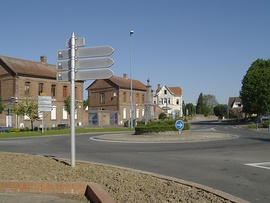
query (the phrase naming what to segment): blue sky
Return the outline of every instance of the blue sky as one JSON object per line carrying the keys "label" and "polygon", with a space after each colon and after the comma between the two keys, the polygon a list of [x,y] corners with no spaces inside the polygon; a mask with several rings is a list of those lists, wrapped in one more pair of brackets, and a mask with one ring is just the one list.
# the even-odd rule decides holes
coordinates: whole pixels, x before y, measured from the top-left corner
{"label": "blue sky", "polygon": [[[180,86],[183,91],[183,100],[187,103],[196,103],[200,93],[215,95],[218,102],[226,105],[230,96],[238,96],[241,88],[241,82],[252,62],[259,58],[268,59],[270,54],[270,0],[146,0],[72,0],[23,0],[12,0],[6,1],[2,0],[0,16],[1,29],[0,38],[0,55],[37,61],[41,55],[46,55],[48,63],[53,64],[57,62],[56,54],[57,50],[66,49],[65,44],[73,31],[77,37],[83,37],[87,40],[85,47],[111,45],[115,51],[111,56],[115,63],[111,68],[117,77],[126,73],[130,76],[130,54],[131,40],[129,32],[134,29],[132,39],[132,77],[146,84],[149,77],[153,89],[156,89],[158,84],[170,86]],[[94,81],[88,80],[85,84],[85,88]]]}

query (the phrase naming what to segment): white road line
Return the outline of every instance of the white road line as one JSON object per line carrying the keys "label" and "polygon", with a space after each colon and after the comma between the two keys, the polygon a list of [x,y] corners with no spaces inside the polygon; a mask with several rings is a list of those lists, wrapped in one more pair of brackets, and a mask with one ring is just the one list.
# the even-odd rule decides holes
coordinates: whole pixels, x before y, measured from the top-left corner
{"label": "white road line", "polygon": [[254,167],[266,169],[270,170],[270,162],[265,162],[261,163],[247,163],[243,165],[245,165]]}

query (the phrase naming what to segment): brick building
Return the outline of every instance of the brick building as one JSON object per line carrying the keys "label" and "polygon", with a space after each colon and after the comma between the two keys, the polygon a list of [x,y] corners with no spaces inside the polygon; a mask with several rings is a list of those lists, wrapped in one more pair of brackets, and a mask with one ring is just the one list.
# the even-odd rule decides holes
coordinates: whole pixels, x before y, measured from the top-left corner
{"label": "brick building", "polygon": [[[130,120],[130,103],[131,99],[130,95],[131,91],[131,81],[125,73],[122,77],[113,76],[109,79],[100,79],[96,80],[91,84],[87,88],[88,92],[89,122],[90,125],[110,125],[114,124],[119,125],[123,125]],[[133,119],[142,120],[144,115],[146,98],[146,85],[139,81],[132,79],[133,105]]]}
{"label": "brick building", "polygon": [[[10,115],[9,111],[15,102],[21,102],[27,98],[38,103],[38,96],[52,96],[53,101],[52,104],[52,112],[44,112],[43,119],[44,117],[44,127],[52,127],[58,124],[70,124],[69,117],[63,106],[63,102],[70,94],[70,82],[58,82],[56,79],[56,69],[55,65],[47,64],[45,56],[40,57],[40,62],[31,61],[4,56],[0,56],[0,96],[6,107],[0,116],[0,126],[8,126],[8,122],[13,127],[31,127],[29,119],[25,116]],[[87,125],[87,114],[83,108],[83,82],[75,82],[75,97],[77,106],[76,110],[77,112],[75,117],[77,125]],[[40,127],[42,123],[40,120],[34,122],[34,125]]]}

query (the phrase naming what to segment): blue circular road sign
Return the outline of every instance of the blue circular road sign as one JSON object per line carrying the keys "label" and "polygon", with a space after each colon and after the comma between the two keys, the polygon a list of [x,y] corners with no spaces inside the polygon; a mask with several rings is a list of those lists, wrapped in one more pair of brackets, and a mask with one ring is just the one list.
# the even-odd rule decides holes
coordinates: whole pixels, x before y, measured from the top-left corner
{"label": "blue circular road sign", "polygon": [[184,122],[181,120],[177,120],[175,124],[175,126],[178,130],[182,130],[184,127]]}

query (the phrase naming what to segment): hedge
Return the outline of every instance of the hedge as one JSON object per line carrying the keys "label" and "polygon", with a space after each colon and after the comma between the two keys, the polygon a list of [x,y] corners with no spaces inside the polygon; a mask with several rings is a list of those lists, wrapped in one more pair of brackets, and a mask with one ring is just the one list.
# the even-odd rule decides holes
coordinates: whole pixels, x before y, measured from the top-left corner
{"label": "hedge", "polygon": [[[135,128],[135,134],[151,133],[165,132],[168,131],[178,131],[175,126],[175,122],[170,122],[170,124],[162,122],[153,122],[155,123],[150,123],[146,125],[140,125],[136,127]],[[189,130],[190,128],[190,127],[189,123],[184,123],[184,129],[182,130]]]}

